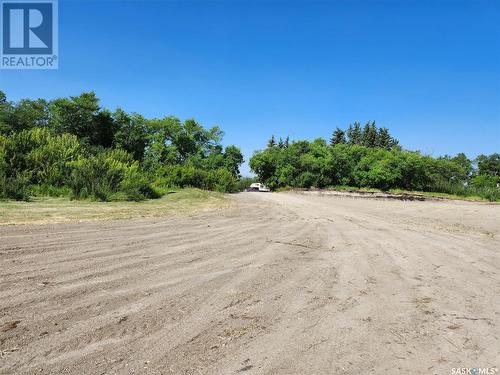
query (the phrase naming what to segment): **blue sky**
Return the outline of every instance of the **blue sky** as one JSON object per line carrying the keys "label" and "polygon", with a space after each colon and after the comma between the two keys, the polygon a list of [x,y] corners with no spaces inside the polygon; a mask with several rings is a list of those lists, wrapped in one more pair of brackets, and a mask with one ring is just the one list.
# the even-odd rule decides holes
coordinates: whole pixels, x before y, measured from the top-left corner
{"label": "blue sky", "polygon": [[247,160],[254,149],[263,148],[271,134],[298,139],[328,138],[335,126],[344,127],[355,121],[376,120],[379,125],[388,127],[406,149],[418,149],[433,155],[464,153],[470,156],[500,151],[500,1],[410,1],[213,1],[119,1],[59,0],[59,71],[0,71],[0,88],[12,99],[76,95],[83,91],[95,90],[103,106],[113,109],[118,106],[150,117],[176,115],[182,119],[194,117],[205,126],[219,125],[226,133],[224,143],[240,145]]}

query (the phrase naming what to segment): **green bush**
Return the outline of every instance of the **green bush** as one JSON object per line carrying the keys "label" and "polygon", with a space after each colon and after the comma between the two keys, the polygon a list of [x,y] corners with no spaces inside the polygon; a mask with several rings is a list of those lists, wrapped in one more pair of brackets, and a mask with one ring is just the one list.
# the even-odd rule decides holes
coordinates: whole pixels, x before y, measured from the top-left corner
{"label": "green bush", "polygon": [[500,189],[498,188],[483,188],[479,194],[478,195],[487,199],[490,201],[494,202],[495,201],[500,201]]}
{"label": "green bush", "polygon": [[124,199],[129,200],[141,200],[158,197],[157,192],[153,189],[140,169],[137,162],[132,160],[131,156],[124,151],[120,150],[113,150],[86,157],[81,157],[77,160],[69,164],[72,170],[69,185],[72,190],[72,197],[78,199],[84,199],[89,198],[103,201],[118,200]]}
{"label": "green bush", "polygon": [[220,192],[225,192],[230,193],[238,191],[238,182],[236,177],[229,170],[222,168],[216,169],[218,170],[208,172],[208,177],[207,179],[211,181],[214,185],[208,185],[207,188],[209,190],[214,190]]}
{"label": "green bush", "polygon": [[353,174],[356,184],[361,187],[372,187],[387,190],[392,187],[399,184],[401,177],[401,172],[396,159],[389,151],[380,149],[375,152],[371,151],[358,162],[354,169]]}
{"label": "green bush", "polygon": [[207,190],[213,190],[221,192],[234,192],[238,191],[238,179],[228,170],[224,168],[220,168],[213,170],[204,170],[193,167],[195,166],[175,165],[169,165],[164,167],[158,172],[159,176],[154,185],[164,188],[171,187],[177,187],[181,188],[186,187],[194,187]]}
{"label": "green bush", "polygon": [[28,201],[30,197],[30,192],[29,177],[23,174],[10,177],[0,176],[0,199],[11,199]]}
{"label": "green bush", "polygon": [[123,193],[127,200],[132,201],[139,201],[143,200],[147,198],[157,198],[161,197],[161,193],[157,190],[153,188],[145,174],[140,169],[137,163],[133,163],[131,166],[125,169],[125,174],[118,190]]}
{"label": "green bush", "polygon": [[478,175],[471,179],[470,184],[472,186],[478,188],[498,188],[498,187],[500,183],[500,176],[486,175]]}
{"label": "green bush", "polygon": [[13,151],[15,148],[14,142],[10,139],[4,136],[0,135],[0,199],[29,200],[29,186],[31,173],[27,171],[15,171],[11,166],[11,161],[13,157]]}
{"label": "green bush", "polygon": [[39,185],[30,185],[30,195],[35,196],[61,197],[67,197],[71,196],[71,189],[67,186],[57,186],[46,184]]}
{"label": "green bush", "polygon": [[75,160],[80,153],[80,145],[76,137],[70,134],[52,135],[47,128],[34,128],[16,133],[11,137],[13,145],[10,151],[10,167],[17,172],[24,170],[31,172],[30,182],[33,184],[47,184],[57,186],[63,186],[69,175],[69,170],[67,167],[67,163]]}
{"label": "green bush", "polygon": [[315,185],[316,176],[312,173],[307,171],[300,174],[293,180],[292,185],[298,187],[309,188]]}

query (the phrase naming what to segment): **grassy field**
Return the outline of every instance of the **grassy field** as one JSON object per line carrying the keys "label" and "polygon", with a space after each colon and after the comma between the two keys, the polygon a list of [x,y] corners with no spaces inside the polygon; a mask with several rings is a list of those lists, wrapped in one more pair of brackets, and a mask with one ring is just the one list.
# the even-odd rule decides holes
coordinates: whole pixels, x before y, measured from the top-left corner
{"label": "grassy field", "polygon": [[112,202],[72,201],[67,198],[33,198],[31,202],[8,201],[0,201],[0,225],[23,224],[41,224],[66,222],[136,218],[157,217],[166,216],[178,213],[186,213],[211,208],[228,206],[230,202],[224,194],[196,189],[172,189],[163,198],[139,202]]}

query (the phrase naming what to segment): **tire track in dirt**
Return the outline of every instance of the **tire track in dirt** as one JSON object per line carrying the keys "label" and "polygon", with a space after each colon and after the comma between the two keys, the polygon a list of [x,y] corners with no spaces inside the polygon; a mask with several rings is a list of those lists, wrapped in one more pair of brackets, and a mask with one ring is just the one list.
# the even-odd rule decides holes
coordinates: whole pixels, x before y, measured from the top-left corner
{"label": "tire track in dirt", "polygon": [[474,359],[474,365],[498,366],[499,350],[500,299],[498,206],[450,202],[407,202],[310,196],[303,194],[249,194],[234,195],[235,204],[229,209],[168,218],[0,228],[0,298],[0,330],[0,373],[78,374],[84,373],[207,374],[251,374],[450,373],[452,367],[468,367],[463,359]]}

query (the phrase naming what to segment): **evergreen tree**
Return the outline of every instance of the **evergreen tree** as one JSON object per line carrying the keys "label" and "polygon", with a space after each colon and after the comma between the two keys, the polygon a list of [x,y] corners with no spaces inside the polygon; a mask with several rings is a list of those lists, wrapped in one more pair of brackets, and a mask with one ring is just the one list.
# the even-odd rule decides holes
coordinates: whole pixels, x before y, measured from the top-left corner
{"label": "evergreen tree", "polygon": [[288,148],[289,146],[289,136],[287,136],[285,140],[285,148]]}
{"label": "evergreen tree", "polygon": [[284,143],[282,138],[281,137],[279,138],[278,147],[280,148],[284,148]]}
{"label": "evergreen tree", "polygon": [[379,129],[377,133],[377,137],[376,146],[382,148],[386,149],[390,149],[391,147],[391,137],[387,128],[383,127]]}
{"label": "evergreen tree", "polygon": [[349,124],[348,128],[346,132],[347,143],[350,145],[354,144],[353,143],[353,132],[354,132],[352,124]]}
{"label": "evergreen tree", "polygon": [[388,149],[399,148],[400,150],[399,141],[391,136],[389,142],[389,143]]}
{"label": "evergreen tree", "polygon": [[348,142],[349,145],[360,145],[362,142],[362,132],[361,127],[359,122],[354,122],[354,126],[350,125],[347,132]]}
{"label": "evergreen tree", "polygon": [[376,147],[377,141],[377,128],[374,121],[372,122],[367,122],[364,127],[363,129],[362,136],[362,144],[367,147]]}
{"label": "evergreen tree", "polygon": [[331,146],[333,146],[339,144],[345,144],[346,142],[345,132],[341,129],[337,127],[335,131],[333,132],[332,137],[330,142]]}
{"label": "evergreen tree", "polygon": [[268,148],[272,148],[272,147],[276,146],[275,138],[274,135],[272,135],[268,142],[267,146]]}

